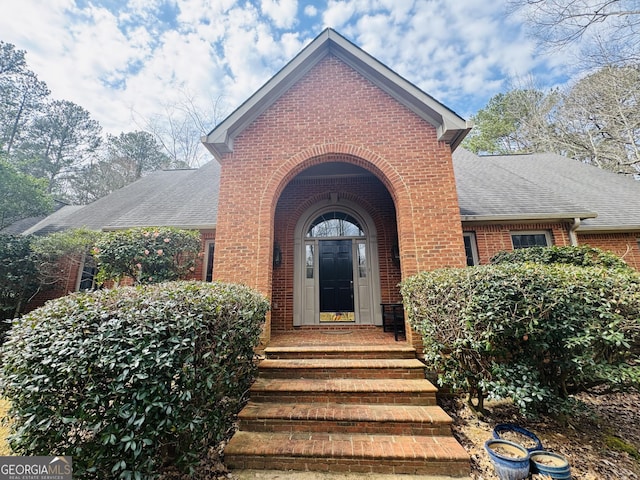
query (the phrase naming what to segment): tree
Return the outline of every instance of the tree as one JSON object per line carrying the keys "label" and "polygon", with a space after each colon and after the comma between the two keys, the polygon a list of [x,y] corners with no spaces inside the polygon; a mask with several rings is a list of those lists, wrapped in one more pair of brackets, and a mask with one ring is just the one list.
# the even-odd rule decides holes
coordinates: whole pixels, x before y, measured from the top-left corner
{"label": "tree", "polygon": [[24,58],[25,52],[20,50],[16,50],[13,45],[0,41],[0,146],[6,154],[10,154],[15,145],[21,138],[28,126],[29,122],[33,117],[44,106],[44,100],[50,93],[45,83],[38,80],[36,75],[28,69]]}
{"label": "tree", "polygon": [[640,63],[640,6],[636,0],[510,0],[511,11],[522,13],[531,27],[534,35],[544,47],[561,48],[579,43],[579,56],[591,65],[602,66],[608,64],[625,65]]}
{"label": "tree", "polygon": [[46,182],[21,173],[5,160],[0,157],[0,230],[13,222],[27,217],[47,214],[52,210],[53,202],[46,190]]}
{"label": "tree", "polygon": [[107,134],[107,140],[98,156],[76,170],[70,180],[72,193],[75,200],[82,204],[91,202],[139,179],[144,175],[150,172],[175,166],[152,134],[142,131],[122,133],[117,136]]}
{"label": "tree", "polygon": [[0,40],[0,76],[4,76],[8,74],[17,73],[21,73],[26,70],[25,51],[21,50],[16,50],[14,45]]}
{"label": "tree", "polygon": [[551,120],[558,101],[558,95],[556,91],[545,93],[536,89],[528,88],[526,89],[516,89],[496,95],[489,100],[488,104],[472,117],[475,127],[463,143],[464,147],[476,153],[500,154],[519,153],[529,153],[537,151],[553,151],[553,144],[551,126]]}
{"label": "tree", "polygon": [[568,156],[613,172],[627,174],[637,174],[640,170],[640,68],[607,66],[584,78],[578,82],[563,96],[562,105],[558,111],[556,124],[558,148],[566,152]]}
{"label": "tree", "polygon": [[162,147],[174,166],[196,167],[207,161],[209,157],[199,138],[208,133],[212,126],[217,124],[226,107],[222,96],[212,99],[208,108],[202,108],[192,95],[183,91],[183,101],[164,105],[164,115],[159,115],[149,118],[138,117],[138,121],[144,130],[150,132]]}
{"label": "tree", "polygon": [[606,66],[583,78],[563,91],[556,90],[546,93],[535,90],[513,90],[493,96],[487,105],[474,116],[476,126],[462,145],[477,153],[503,154],[516,153],[553,152],[618,173],[637,174],[640,170],[640,68],[631,66]]}
{"label": "tree", "polygon": [[23,153],[21,168],[37,177],[46,179],[48,184],[48,192],[65,193],[66,181],[73,171],[85,162],[91,154],[95,152],[101,141],[100,134],[101,128],[97,121],[91,119],[89,112],[73,102],[56,100],[47,105],[45,112],[34,120],[30,133],[31,138]]}

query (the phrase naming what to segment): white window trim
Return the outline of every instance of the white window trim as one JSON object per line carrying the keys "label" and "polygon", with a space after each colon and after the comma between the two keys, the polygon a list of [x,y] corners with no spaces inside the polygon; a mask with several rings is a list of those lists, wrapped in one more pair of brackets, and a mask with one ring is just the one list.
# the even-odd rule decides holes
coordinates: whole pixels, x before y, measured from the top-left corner
{"label": "white window trim", "polygon": [[[210,258],[210,248],[213,244],[214,250],[214,258],[215,256],[215,240],[206,240],[204,247],[204,255],[202,267],[202,280],[206,282],[207,280],[208,267]],[[211,266],[212,270],[212,277],[211,281],[213,281],[213,262]]]}
{"label": "white window trim", "polygon": [[480,264],[479,259],[479,257],[477,247],[476,235],[475,232],[463,232],[463,237],[465,238],[469,238],[470,240],[472,255],[473,261],[473,265],[476,266]]}
{"label": "white window trim", "polygon": [[[80,287],[85,266],[87,259],[87,255],[88,254],[84,253],[79,264],[76,281],[75,290],[76,292],[80,291]],[[95,273],[92,279],[92,290],[96,288]],[[96,273],[97,275],[97,270]]]}

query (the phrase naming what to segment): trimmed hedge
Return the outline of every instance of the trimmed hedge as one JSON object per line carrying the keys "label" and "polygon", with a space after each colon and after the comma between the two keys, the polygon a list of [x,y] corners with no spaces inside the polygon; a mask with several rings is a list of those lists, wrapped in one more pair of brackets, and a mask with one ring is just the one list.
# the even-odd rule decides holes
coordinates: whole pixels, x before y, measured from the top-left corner
{"label": "trimmed hedge", "polygon": [[423,335],[426,359],[439,374],[439,383],[477,395],[481,409],[483,397],[510,397],[524,413],[560,412],[570,407],[570,394],[601,384],[616,386],[638,385],[640,381],[640,274],[631,270],[523,263],[424,272],[408,279],[402,284],[402,292],[411,325]]}
{"label": "trimmed hedge", "polygon": [[510,251],[501,251],[491,258],[490,263],[494,264],[515,263],[524,263],[531,262],[545,264],[565,264],[585,267],[598,266],[620,269],[632,269],[620,257],[610,252],[606,251],[586,245],[581,246],[560,246],[538,247],[523,248]]}
{"label": "trimmed hedge", "polygon": [[91,251],[98,265],[96,281],[100,284],[110,280],[117,282],[128,276],[136,284],[150,284],[183,279],[192,272],[201,247],[200,232],[193,230],[187,230],[170,227],[141,227],[102,233],[97,239],[94,247]]}
{"label": "trimmed hedge", "polygon": [[51,302],[14,322],[7,341],[2,349],[1,394],[10,399],[14,431],[9,441],[15,452],[25,455],[71,455],[74,459],[74,473],[80,478],[154,478],[162,465],[174,464],[184,471],[197,462],[209,447],[223,440],[232,427],[233,417],[240,409],[256,371],[254,353],[268,306],[264,298],[245,287],[223,283],[177,282],[74,294]]}

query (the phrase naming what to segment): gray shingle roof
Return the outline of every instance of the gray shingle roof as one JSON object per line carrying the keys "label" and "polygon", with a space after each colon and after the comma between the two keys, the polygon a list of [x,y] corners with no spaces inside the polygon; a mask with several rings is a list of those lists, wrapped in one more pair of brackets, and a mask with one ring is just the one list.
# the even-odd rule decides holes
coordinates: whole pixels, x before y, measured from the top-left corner
{"label": "gray shingle roof", "polygon": [[216,223],[219,186],[220,166],[216,161],[212,161],[197,169],[161,171],[153,173],[88,205],[76,207],[69,215],[61,215],[57,211],[22,234],[43,234],[66,229],[84,227],[97,230],[108,230],[141,226],[169,226],[199,229],[214,228]]}
{"label": "gray shingle roof", "polygon": [[[464,221],[568,220],[578,217],[583,219],[579,231],[640,231],[640,182],[556,155],[546,154],[498,156],[477,156],[463,149],[457,149],[453,156],[461,215]],[[89,205],[65,207],[46,218],[24,232],[42,234],[69,228],[83,227],[106,230],[142,226],[170,226],[195,229],[214,228],[217,220],[220,167],[215,160],[196,170],[180,170],[156,172]]]}
{"label": "gray shingle roof", "polygon": [[540,218],[584,218],[578,231],[640,230],[640,183],[632,178],[609,172],[554,154],[509,155],[501,156],[478,156],[459,148],[454,154],[454,165],[461,212],[464,220],[468,220],[506,216]]}

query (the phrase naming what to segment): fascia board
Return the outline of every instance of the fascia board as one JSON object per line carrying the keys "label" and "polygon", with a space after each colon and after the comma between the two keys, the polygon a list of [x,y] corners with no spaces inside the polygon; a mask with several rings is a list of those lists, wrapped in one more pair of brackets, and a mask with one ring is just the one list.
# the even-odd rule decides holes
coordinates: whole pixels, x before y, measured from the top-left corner
{"label": "fascia board", "polygon": [[329,50],[326,40],[329,30],[320,35],[297,55],[241,105],[207,135],[202,137],[201,140],[212,154],[219,159],[224,153],[230,153],[233,149],[233,139],[238,134],[268,108],[283,94],[319,62],[322,58],[328,54]]}
{"label": "fascia board", "polygon": [[640,225],[630,224],[632,225],[618,225],[586,226],[580,226],[577,230],[578,233],[607,233],[636,232],[640,232]]}
{"label": "fascia board", "polygon": [[507,222],[512,223],[520,222],[560,220],[572,221],[576,218],[584,219],[597,217],[597,213],[591,212],[564,212],[566,213],[550,214],[524,214],[470,215],[461,215],[461,221],[466,222],[484,223],[499,222],[503,223]]}

